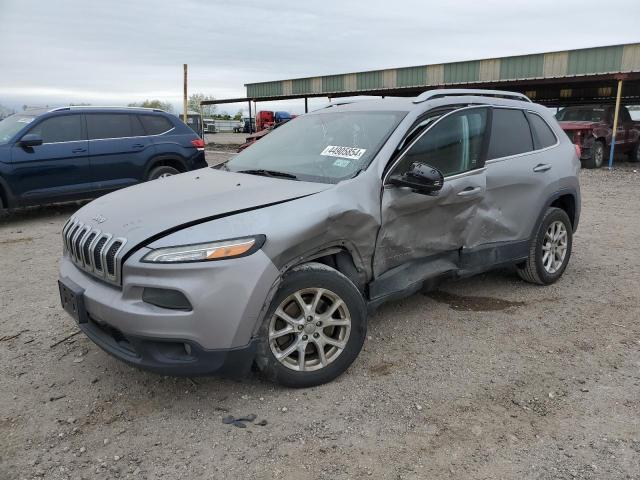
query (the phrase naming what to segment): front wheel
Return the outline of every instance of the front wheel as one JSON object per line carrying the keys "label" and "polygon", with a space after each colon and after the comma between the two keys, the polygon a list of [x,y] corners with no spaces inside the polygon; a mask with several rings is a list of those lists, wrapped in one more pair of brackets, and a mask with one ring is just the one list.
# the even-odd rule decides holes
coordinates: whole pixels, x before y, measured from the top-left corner
{"label": "front wheel", "polygon": [[333,380],[347,369],[359,354],[366,335],[366,306],[362,295],[349,279],[336,270],[319,263],[309,263],[296,268],[285,276],[259,331],[259,341],[256,362],[260,370],[271,380],[289,387],[301,388],[319,385]]}
{"label": "front wheel", "polygon": [[569,261],[572,249],[572,239],[573,229],[569,218],[564,210],[557,208],[549,208],[543,218],[537,233],[531,241],[529,256],[523,264],[519,265],[517,270],[520,277],[527,282],[543,285],[548,285],[553,283],[561,277]]}

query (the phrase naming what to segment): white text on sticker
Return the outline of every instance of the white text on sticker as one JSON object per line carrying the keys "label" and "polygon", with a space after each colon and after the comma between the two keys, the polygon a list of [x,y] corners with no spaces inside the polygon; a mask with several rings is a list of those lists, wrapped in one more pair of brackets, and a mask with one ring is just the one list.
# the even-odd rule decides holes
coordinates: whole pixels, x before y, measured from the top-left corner
{"label": "white text on sticker", "polygon": [[329,145],[322,151],[321,155],[325,156],[338,157],[344,158],[352,160],[358,160],[363,156],[366,151],[366,149],[357,148],[353,147],[333,146]]}

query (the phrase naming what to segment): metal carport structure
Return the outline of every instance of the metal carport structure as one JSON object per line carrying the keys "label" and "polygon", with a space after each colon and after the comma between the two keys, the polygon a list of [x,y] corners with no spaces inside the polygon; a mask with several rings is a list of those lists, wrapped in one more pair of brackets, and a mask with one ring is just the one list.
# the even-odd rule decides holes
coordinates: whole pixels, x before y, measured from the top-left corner
{"label": "metal carport structure", "polygon": [[248,102],[251,117],[251,103],[293,99],[305,99],[305,113],[308,109],[308,98],[321,97],[334,98],[360,95],[379,96],[416,96],[426,90],[441,88],[478,88],[515,91],[525,94],[534,101],[552,107],[557,107],[583,103],[620,103],[640,103],[640,43],[627,44],[475,60],[300,78],[246,84],[247,97],[243,98],[207,101],[202,104],[217,104],[241,102]]}

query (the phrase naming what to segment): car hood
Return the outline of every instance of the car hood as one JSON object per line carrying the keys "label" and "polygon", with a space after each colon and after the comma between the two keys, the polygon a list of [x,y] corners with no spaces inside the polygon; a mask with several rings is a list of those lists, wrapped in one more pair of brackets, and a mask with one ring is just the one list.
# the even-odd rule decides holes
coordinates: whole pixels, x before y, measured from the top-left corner
{"label": "car hood", "polygon": [[593,128],[598,122],[586,121],[560,121],[559,124],[563,130],[580,130]]}
{"label": "car hood", "polygon": [[305,182],[229,172],[207,168],[152,181],[117,191],[94,200],[79,210],[72,218],[110,235],[126,239],[125,250],[129,250],[151,239],[156,239],[180,229],[210,220],[292,200],[317,193],[332,187],[328,184]]}

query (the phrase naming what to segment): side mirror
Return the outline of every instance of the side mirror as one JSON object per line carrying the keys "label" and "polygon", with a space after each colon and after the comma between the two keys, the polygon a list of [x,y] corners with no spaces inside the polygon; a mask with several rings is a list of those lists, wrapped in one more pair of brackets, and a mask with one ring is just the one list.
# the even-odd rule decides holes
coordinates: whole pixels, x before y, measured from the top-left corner
{"label": "side mirror", "polygon": [[38,146],[43,144],[43,140],[41,136],[38,134],[27,134],[22,137],[20,141],[20,145],[24,147],[31,147]]}
{"label": "side mirror", "polygon": [[390,184],[403,187],[408,187],[418,193],[430,195],[435,195],[443,188],[444,177],[442,173],[437,169],[426,164],[418,162],[414,162],[410,167],[407,172],[400,174],[390,175],[387,181]]}

